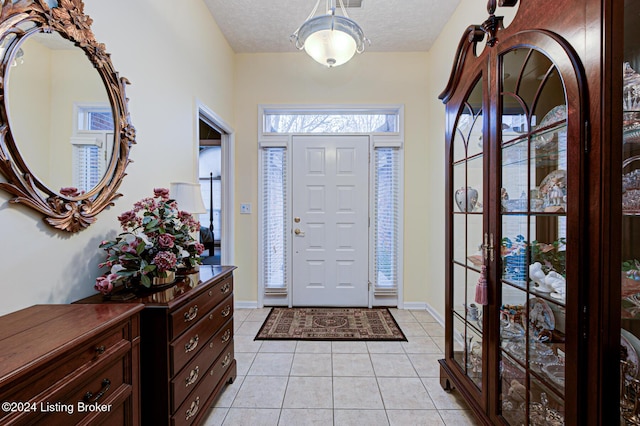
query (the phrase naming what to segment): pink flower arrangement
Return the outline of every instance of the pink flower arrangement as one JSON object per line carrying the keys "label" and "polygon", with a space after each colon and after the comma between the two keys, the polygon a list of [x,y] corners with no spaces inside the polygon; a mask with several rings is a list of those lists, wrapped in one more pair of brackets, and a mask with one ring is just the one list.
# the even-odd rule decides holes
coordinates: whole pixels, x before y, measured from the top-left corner
{"label": "pink flower arrangement", "polygon": [[166,271],[174,271],[179,267],[190,269],[200,263],[200,255],[204,250],[204,246],[192,237],[190,233],[199,231],[200,224],[191,214],[179,210],[176,202],[170,198],[169,190],[164,188],[156,188],[153,197],[145,198],[135,203],[133,209],[117,216],[123,231],[113,240],[102,241],[99,247],[106,251],[108,257],[99,267],[108,267],[109,271],[96,279],[94,288],[104,294],[109,294],[117,284],[138,280],[144,287],[150,287],[154,277],[166,277]]}

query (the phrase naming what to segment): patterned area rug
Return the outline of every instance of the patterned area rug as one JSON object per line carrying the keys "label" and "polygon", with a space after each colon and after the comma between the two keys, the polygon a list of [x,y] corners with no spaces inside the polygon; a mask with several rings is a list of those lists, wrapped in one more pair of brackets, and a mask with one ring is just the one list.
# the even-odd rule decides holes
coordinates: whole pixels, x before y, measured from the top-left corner
{"label": "patterned area rug", "polygon": [[387,308],[272,308],[260,330],[254,340],[315,340],[372,341],[408,341]]}

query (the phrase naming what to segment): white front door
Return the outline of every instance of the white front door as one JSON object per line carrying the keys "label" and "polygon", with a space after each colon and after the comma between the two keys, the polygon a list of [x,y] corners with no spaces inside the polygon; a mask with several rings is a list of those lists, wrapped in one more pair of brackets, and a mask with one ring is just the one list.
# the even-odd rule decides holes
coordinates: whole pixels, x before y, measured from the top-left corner
{"label": "white front door", "polygon": [[292,237],[293,241],[292,284],[292,306],[368,306],[368,188],[369,136],[294,136],[292,146]]}

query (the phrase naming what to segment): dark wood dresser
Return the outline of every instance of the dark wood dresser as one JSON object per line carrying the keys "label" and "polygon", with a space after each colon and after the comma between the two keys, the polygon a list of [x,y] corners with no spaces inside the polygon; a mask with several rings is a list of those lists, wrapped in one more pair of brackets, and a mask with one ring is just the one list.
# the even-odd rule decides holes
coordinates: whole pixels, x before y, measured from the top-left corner
{"label": "dark wood dresser", "polygon": [[[190,276],[163,290],[137,294],[135,298],[125,301],[145,304],[141,315],[141,358],[142,422],[146,425],[185,425],[200,424],[215,399],[227,383],[232,383],[236,376],[236,362],[234,358],[233,331],[233,266],[200,265],[199,277]],[[76,302],[81,303],[105,303],[103,295],[96,295]],[[121,303],[113,300],[107,303]]]}
{"label": "dark wood dresser", "polygon": [[49,425],[79,425],[83,424],[118,425],[140,425],[139,398],[139,313],[144,306],[138,304],[114,305],[37,305],[0,317],[0,425],[44,424]]}

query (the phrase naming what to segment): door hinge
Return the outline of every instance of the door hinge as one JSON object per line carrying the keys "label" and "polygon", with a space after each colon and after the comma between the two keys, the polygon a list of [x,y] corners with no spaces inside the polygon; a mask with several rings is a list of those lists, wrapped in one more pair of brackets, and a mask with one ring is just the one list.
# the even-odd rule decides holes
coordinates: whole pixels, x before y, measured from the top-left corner
{"label": "door hinge", "polygon": [[583,332],[583,339],[586,340],[587,340],[588,334],[588,323],[587,306],[583,306],[583,322],[582,326]]}

